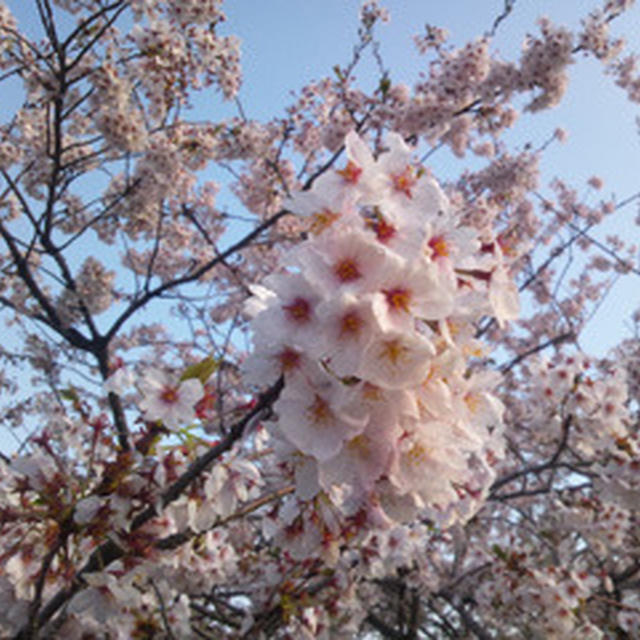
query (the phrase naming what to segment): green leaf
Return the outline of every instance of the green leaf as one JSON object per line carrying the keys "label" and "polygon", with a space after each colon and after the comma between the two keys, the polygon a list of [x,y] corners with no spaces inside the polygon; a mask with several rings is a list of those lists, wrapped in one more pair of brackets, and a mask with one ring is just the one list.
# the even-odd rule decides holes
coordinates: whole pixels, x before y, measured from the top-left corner
{"label": "green leaf", "polygon": [[181,376],[180,380],[183,381],[196,378],[204,385],[217,368],[218,368],[219,364],[217,360],[210,356],[195,364],[188,367]]}
{"label": "green leaf", "polygon": [[66,389],[59,390],[60,395],[63,399],[68,400],[75,403],[79,401],[79,397],[76,390],[71,386]]}
{"label": "green leaf", "polygon": [[507,553],[497,544],[493,544],[495,545],[492,545],[492,550],[496,556],[500,559],[504,561],[506,561],[508,557]]}

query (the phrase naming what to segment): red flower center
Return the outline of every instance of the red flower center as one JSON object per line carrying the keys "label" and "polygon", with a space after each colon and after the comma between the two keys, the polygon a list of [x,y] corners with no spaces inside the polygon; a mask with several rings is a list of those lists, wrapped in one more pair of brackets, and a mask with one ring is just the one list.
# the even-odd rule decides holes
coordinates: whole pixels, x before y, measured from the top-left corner
{"label": "red flower center", "polygon": [[408,313],[411,296],[410,291],[400,287],[387,290],[383,290],[388,304],[391,309],[395,311],[403,311]]}
{"label": "red flower center", "polygon": [[305,323],[309,321],[311,316],[311,305],[307,300],[301,297],[296,297],[292,303],[282,307],[287,313],[290,320],[299,323]]}
{"label": "red flower center", "polygon": [[179,398],[178,389],[175,387],[168,386],[164,387],[160,395],[161,400],[166,404],[171,405],[177,403]]}
{"label": "red flower center", "polygon": [[432,252],[432,257],[435,258],[445,257],[449,256],[449,249],[447,244],[443,236],[434,236],[429,240],[428,245]]}
{"label": "red flower center", "polygon": [[352,184],[356,184],[359,180],[360,176],[362,173],[362,168],[357,165],[352,161],[350,160],[347,164],[345,168],[336,172],[343,178],[345,182]]}
{"label": "red flower center", "polygon": [[342,282],[350,282],[359,279],[361,276],[357,263],[352,258],[346,258],[338,262],[334,267],[334,272],[339,280]]}
{"label": "red flower center", "polygon": [[416,184],[417,180],[411,167],[407,165],[407,166],[402,173],[393,175],[391,177],[393,185],[395,190],[405,194],[408,198],[412,199],[412,187]]}
{"label": "red flower center", "polygon": [[340,333],[341,337],[346,334],[352,335],[358,333],[363,324],[362,318],[360,316],[355,310],[347,313],[341,318],[340,327]]}
{"label": "red flower center", "polygon": [[290,371],[294,369],[299,365],[300,359],[300,354],[293,349],[286,346],[277,356],[282,370],[284,372]]}

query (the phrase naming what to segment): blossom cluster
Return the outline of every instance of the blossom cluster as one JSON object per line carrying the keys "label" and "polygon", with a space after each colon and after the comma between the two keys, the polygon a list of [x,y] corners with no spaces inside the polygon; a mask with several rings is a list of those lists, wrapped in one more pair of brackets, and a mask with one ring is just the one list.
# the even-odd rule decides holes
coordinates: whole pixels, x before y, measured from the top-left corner
{"label": "blossom cluster", "polygon": [[[492,566],[493,580],[477,591],[476,596],[486,609],[493,612],[504,638],[518,638],[526,631],[532,637],[551,638],[559,640],[579,637],[591,640],[602,639],[601,631],[582,615],[581,606],[593,592],[598,581],[584,572],[568,570],[551,566],[541,569],[532,567],[527,552],[516,550],[506,553],[502,549],[496,548],[503,561],[502,565]],[[518,624],[511,627],[504,620],[518,620]]]}
{"label": "blossom cluster", "polygon": [[570,444],[586,456],[610,451],[612,444],[627,437],[629,418],[627,406],[626,376],[623,369],[613,368],[598,378],[595,364],[585,356],[571,355],[552,362],[541,359],[533,359],[526,365],[527,375],[531,376],[529,386],[529,394],[535,401],[522,405],[516,397],[511,410],[517,412],[520,426],[527,430],[528,440],[536,442],[554,442],[561,430],[566,429]]}
{"label": "blossom cluster", "polygon": [[346,515],[364,511],[370,525],[386,525],[421,514],[444,526],[469,517],[493,478],[492,464],[502,451],[502,405],[491,392],[496,380],[490,373],[473,372],[473,361],[483,356],[483,347],[475,337],[475,322],[488,315],[502,323],[518,313],[517,292],[504,265],[498,240],[465,225],[435,180],[412,160],[412,151],[398,134],[387,135],[388,150],[375,158],[364,141],[352,132],[346,138],[347,165],[321,176],[309,191],[299,193],[290,200],[289,209],[308,218],[308,238],[283,255],[279,269],[253,288],[254,296],[247,304],[256,348],[245,364],[248,381],[262,385],[284,376],[285,388],[274,408],[276,417],[271,430],[280,456],[295,469],[297,497],[306,501],[323,493]]}
{"label": "blossom cluster", "polygon": [[[120,640],[149,637],[150,630],[159,630],[157,597],[170,604],[165,615],[176,637],[191,638],[189,597],[197,593],[210,592],[216,584],[229,581],[241,571],[238,567],[242,547],[250,540],[250,533],[217,529],[219,519],[230,515],[243,503],[256,498],[262,483],[255,463],[235,458],[219,464],[205,476],[201,486],[164,509],[162,516],[140,527],[131,527],[131,518],[150,504],[160,504],[163,489],[186,471],[194,456],[202,452],[204,444],[195,444],[195,450],[164,448],[155,457],[149,454],[155,427],[144,427],[135,434],[135,450],[114,455],[112,442],[107,435],[108,423],[104,415],[92,417],[89,425],[53,409],[46,430],[34,441],[35,451],[14,458],[9,465],[0,459],[0,502],[3,511],[0,526],[3,553],[0,559],[0,593],[4,612],[0,619],[0,637],[13,637],[29,620],[29,604],[38,592],[47,600],[69,584],[69,575],[87,561],[107,536],[130,557],[84,574],[84,588],[71,597],[63,620],[55,630],[45,629],[40,637],[106,637]],[[57,542],[57,533],[67,531],[64,552],[51,562],[46,581],[39,587],[36,577],[41,569],[41,560]],[[197,542],[159,553],[156,542],[178,532],[197,532]],[[181,420],[190,411],[186,397],[193,389],[194,378],[181,383]],[[89,453],[82,439],[89,427],[94,443]],[[150,374],[144,379],[148,388],[161,377]],[[170,414],[156,417],[172,427]]]}
{"label": "blossom cluster", "polygon": [[[223,101],[236,98],[241,80],[235,10],[226,19],[222,0],[56,0],[40,3],[24,32],[5,6],[29,4],[0,0],[0,68],[19,105],[0,124],[0,261],[0,300],[9,332],[0,352],[4,423],[23,444],[0,455],[0,637],[330,639],[378,636],[587,638],[640,637],[638,533],[640,482],[640,311],[634,333],[607,361],[580,355],[581,334],[616,277],[637,271],[635,246],[597,227],[637,199],[604,196],[602,179],[589,178],[586,193],[557,177],[546,191],[541,178],[548,146],[566,137],[560,128],[544,143],[525,121],[527,143],[505,135],[523,111],[543,111],[558,103],[581,56],[598,59],[631,101],[640,101],[639,57],[621,46],[616,16],[634,0],[606,0],[572,31],[543,18],[516,59],[499,57],[492,33],[509,28],[508,7],[487,34],[464,44],[432,24],[415,42],[424,59],[420,76],[395,85],[374,28],[388,16],[375,0],[363,2],[353,57],[301,89],[285,112],[261,122],[241,97],[201,122],[199,91],[213,85]],[[405,141],[432,159],[452,152],[451,182],[442,190]],[[255,349],[247,356],[243,307],[250,290],[256,294],[248,304]],[[367,59],[380,74],[370,92],[357,79]],[[519,312],[514,277],[531,304],[516,326],[504,326]]]}

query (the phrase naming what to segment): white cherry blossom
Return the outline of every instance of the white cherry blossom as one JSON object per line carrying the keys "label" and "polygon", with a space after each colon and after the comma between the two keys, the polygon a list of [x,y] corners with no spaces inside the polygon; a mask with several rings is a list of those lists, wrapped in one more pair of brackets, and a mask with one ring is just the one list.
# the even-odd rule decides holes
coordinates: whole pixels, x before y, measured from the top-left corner
{"label": "white cherry blossom", "polygon": [[176,430],[182,425],[188,424],[196,418],[195,405],[202,397],[204,393],[203,386],[199,379],[193,378],[181,381],[161,370],[152,369],[140,380],[139,385],[143,397],[139,404],[140,408],[144,411],[147,420],[160,420],[169,430]]}

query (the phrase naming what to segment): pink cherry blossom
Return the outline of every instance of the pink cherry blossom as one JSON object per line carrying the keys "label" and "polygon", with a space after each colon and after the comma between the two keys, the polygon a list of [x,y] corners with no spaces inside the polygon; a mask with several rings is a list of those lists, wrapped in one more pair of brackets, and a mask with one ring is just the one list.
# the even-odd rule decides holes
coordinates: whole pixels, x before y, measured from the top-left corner
{"label": "pink cherry blossom", "polygon": [[192,378],[181,381],[163,371],[152,369],[141,379],[139,385],[143,397],[139,404],[140,408],[144,411],[147,420],[160,420],[168,429],[177,430],[181,424],[187,424],[195,420],[195,405],[202,397],[204,393],[202,384],[198,379]]}
{"label": "pink cherry blossom", "polygon": [[[604,0],[564,27],[547,18],[523,27],[518,2],[479,16],[483,34],[467,41],[430,23],[415,40],[421,58],[419,74],[390,67],[386,11],[374,0],[364,2],[344,58],[329,61],[327,74],[281,95],[282,110],[265,119],[242,87],[240,33],[245,15],[261,16],[263,2],[225,14],[223,0],[37,0],[0,0],[0,79],[10,97],[0,127],[0,307],[3,313],[0,378],[5,438],[0,463],[0,636],[10,638],[291,638],[440,637],[587,639],[639,636],[638,514],[640,510],[640,312],[630,311],[624,335],[610,353],[614,330],[590,331],[613,317],[620,291],[640,273],[628,210],[638,203],[636,191],[624,192],[624,175],[606,176],[607,195],[598,176],[625,153],[613,143],[604,167],[590,167],[577,185],[562,176],[580,168],[566,161],[547,185],[563,132],[552,120],[575,75],[582,79],[577,96],[598,72],[597,97],[640,102],[639,56],[634,52],[632,0]],[[270,42],[285,36],[283,9],[272,2],[261,30]],[[418,3],[402,3],[396,26],[411,23]],[[262,73],[258,54],[246,78]],[[588,130],[608,130],[606,116]],[[275,84],[282,68],[266,73]]]}

